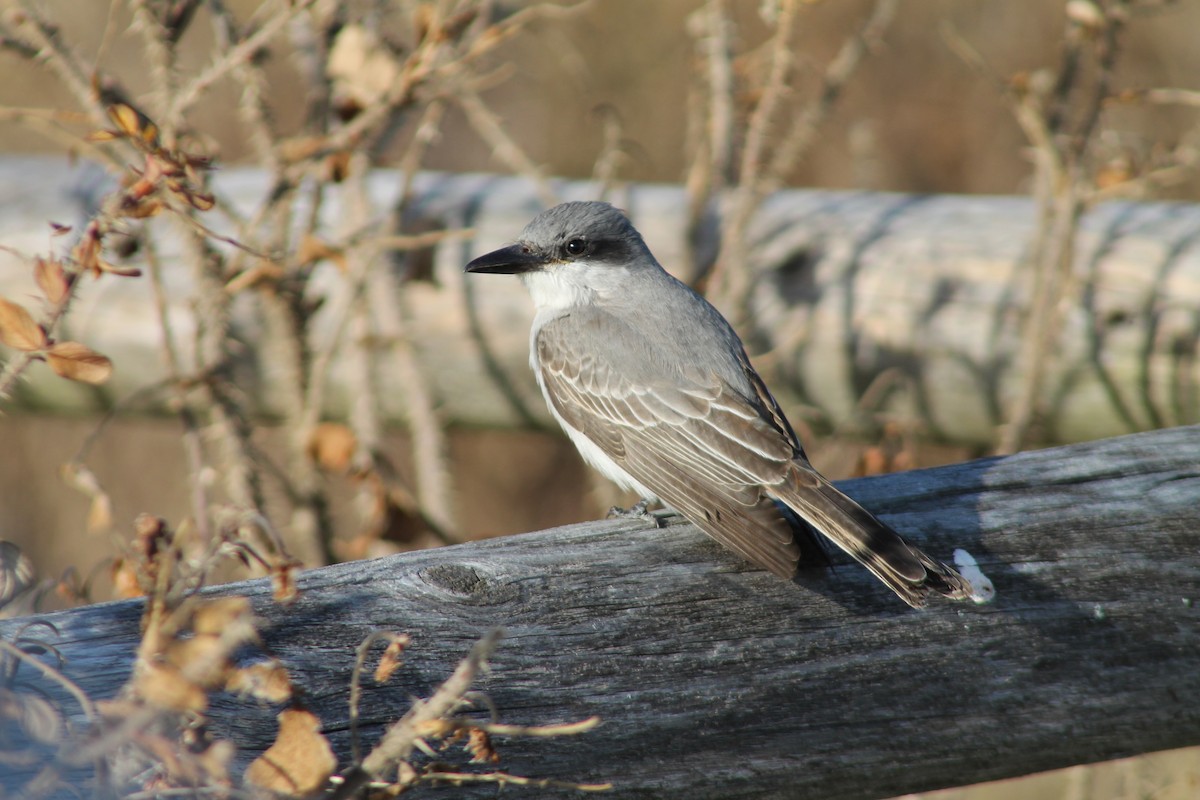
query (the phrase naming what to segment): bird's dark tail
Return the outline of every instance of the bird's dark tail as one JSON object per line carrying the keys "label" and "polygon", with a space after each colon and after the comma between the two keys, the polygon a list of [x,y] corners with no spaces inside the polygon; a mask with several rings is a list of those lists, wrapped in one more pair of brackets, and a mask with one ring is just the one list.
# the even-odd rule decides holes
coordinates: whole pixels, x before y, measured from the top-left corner
{"label": "bird's dark tail", "polygon": [[805,464],[796,462],[788,482],[776,489],[776,497],[871,572],[908,604],[917,608],[924,606],[930,590],[952,599],[966,599],[972,595],[972,585],[953,568],[934,559],[905,541],[897,532],[877,518]]}

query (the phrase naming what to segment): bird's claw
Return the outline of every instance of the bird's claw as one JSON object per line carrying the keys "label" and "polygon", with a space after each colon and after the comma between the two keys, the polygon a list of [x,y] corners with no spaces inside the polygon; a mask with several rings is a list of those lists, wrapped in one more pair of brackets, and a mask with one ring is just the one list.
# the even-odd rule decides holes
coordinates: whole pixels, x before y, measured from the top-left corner
{"label": "bird's claw", "polygon": [[659,528],[666,526],[665,520],[653,512],[648,510],[649,501],[642,500],[627,508],[622,508],[618,506],[613,506],[608,510],[607,518],[638,519],[652,523],[654,527]]}

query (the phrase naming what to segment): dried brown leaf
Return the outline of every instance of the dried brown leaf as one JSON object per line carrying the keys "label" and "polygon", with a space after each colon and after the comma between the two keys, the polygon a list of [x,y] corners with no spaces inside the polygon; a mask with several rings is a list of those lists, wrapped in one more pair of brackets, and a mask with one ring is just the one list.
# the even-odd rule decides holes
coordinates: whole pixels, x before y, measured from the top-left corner
{"label": "dried brown leaf", "polygon": [[206,709],[208,701],[207,694],[196,682],[189,679],[173,666],[157,663],[142,662],[133,685],[137,694],[149,703],[164,709],[183,712],[201,712]]}
{"label": "dried brown leaf", "polygon": [[139,113],[129,105],[122,103],[117,103],[108,107],[107,111],[110,118],[119,131],[126,136],[132,136],[138,134],[141,127]]}
{"label": "dried brown leaf", "polygon": [[[240,596],[211,599],[195,610],[192,622],[193,631],[198,635],[221,635],[241,641],[249,641],[254,635],[252,609],[248,598]],[[231,637],[228,631],[235,627],[240,629]]]}
{"label": "dried brown leaf", "polygon": [[100,143],[112,141],[122,138],[122,136],[119,132],[104,129],[89,132],[85,137],[85,141],[96,143]]}
{"label": "dried brown leaf", "polygon": [[66,297],[70,286],[70,282],[60,262],[53,259],[38,258],[35,262],[34,273],[36,283],[48,301],[53,305],[58,306]]}
{"label": "dried brown leaf", "polygon": [[186,193],[186,199],[192,207],[200,211],[205,212],[211,210],[215,205],[215,196],[202,192],[190,191]]}
{"label": "dried brown leaf", "polygon": [[255,786],[292,797],[309,795],[324,787],[336,767],[336,759],[328,742],[321,732],[319,719],[309,711],[290,708],[278,714],[279,732],[273,745],[248,767],[245,774],[246,781]]}
{"label": "dried brown leaf", "polygon": [[242,695],[248,695],[260,701],[270,703],[282,703],[292,699],[293,689],[288,672],[280,662],[272,660],[258,663],[232,671],[229,675],[225,687],[227,691]]}
{"label": "dried brown leaf", "polygon": [[97,220],[89,223],[80,240],[73,249],[73,258],[81,271],[91,271],[97,278],[101,274],[97,265],[101,246],[101,232]]}
{"label": "dried brown leaf", "polygon": [[[121,207],[120,216],[135,219],[143,219],[152,217],[161,213],[166,207],[162,200],[156,197],[148,197],[130,201],[131,202]],[[109,264],[102,264],[100,268],[115,271]]]}
{"label": "dried brown leaf", "polygon": [[307,450],[310,458],[322,469],[329,472],[344,472],[349,468],[357,448],[357,439],[353,431],[345,424],[325,422],[316,426],[310,438]]}
{"label": "dried brown leaf", "polygon": [[888,456],[882,448],[877,446],[872,446],[865,449],[860,458],[860,469],[858,474],[866,476],[871,476],[885,474],[888,470]]}
{"label": "dried brown leaf", "polygon": [[157,126],[151,122],[146,122],[140,132],[140,136],[144,143],[152,147],[157,147],[158,143],[158,138],[159,132]]}
{"label": "dried brown leaf", "polygon": [[88,602],[88,598],[82,586],[82,582],[73,567],[69,567],[55,585],[54,589],[55,595],[68,604],[80,604]]}
{"label": "dried brown leaf", "polygon": [[86,531],[92,535],[102,534],[112,530],[114,522],[111,498],[106,492],[100,491],[92,496],[86,523]]}
{"label": "dried brown leaf", "polygon": [[170,541],[170,530],[165,520],[152,514],[142,513],[135,518],[134,525],[134,537],[133,546],[134,550],[143,561],[148,562],[153,561],[159,553]]}
{"label": "dried brown leaf", "polygon": [[414,725],[414,732],[421,738],[441,739],[452,736],[458,732],[460,727],[457,723],[444,719],[437,718],[420,721]]}
{"label": "dried brown leaf", "polygon": [[198,635],[190,638],[173,640],[166,648],[164,655],[166,662],[176,668],[180,673],[203,689],[213,689],[222,686],[226,683],[230,669],[228,657],[233,649],[230,645],[214,635]]}
{"label": "dried brown leaf", "polygon": [[381,656],[374,674],[375,683],[385,683],[403,663],[402,656],[406,648],[411,642],[411,637],[406,634],[397,634],[393,638]]}
{"label": "dried brown leaf", "polygon": [[0,341],[9,346],[26,352],[40,350],[46,347],[48,342],[45,332],[24,307],[0,297]]}
{"label": "dried brown leaf", "polygon": [[296,572],[300,565],[295,562],[289,561],[278,564],[272,568],[270,574],[273,590],[273,598],[276,603],[283,605],[290,605],[298,599],[299,593],[296,581]]}
{"label": "dried brown leaf", "polygon": [[137,564],[129,559],[117,559],[113,562],[112,573],[113,591],[116,597],[122,599],[127,599],[144,596],[145,595]]}
{"label": "dried brown leaf", "polygon": [[469,731],[466,747],[467,751],[471,753],[471,763],[496,763],[500,761],[500,757],[492,745],[490,737],[486,731],[473,727]]}
{"label": "dried brown leaf", "polygon": [[111,360],[80,343],[68,341],[57,343],[51,347],[47,355],[47,360],[51,368],[59,375],[65,378],[94,385],[101,385],[110,378],[113,368]]}

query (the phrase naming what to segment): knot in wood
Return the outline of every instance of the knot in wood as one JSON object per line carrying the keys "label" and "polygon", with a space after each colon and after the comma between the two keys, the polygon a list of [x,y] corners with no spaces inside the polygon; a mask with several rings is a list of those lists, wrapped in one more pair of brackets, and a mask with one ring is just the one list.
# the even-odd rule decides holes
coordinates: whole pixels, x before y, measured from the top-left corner
{"label": "knot in wood", "polygon": [[467,601],[472,604],[487,605],[497,604],[513,600],[518,595],[514,586],[495,578],[484,566],[454,563],[434,565],[419,571],[420,578],[428,586],[443,595],[449,595],[460,601]]}

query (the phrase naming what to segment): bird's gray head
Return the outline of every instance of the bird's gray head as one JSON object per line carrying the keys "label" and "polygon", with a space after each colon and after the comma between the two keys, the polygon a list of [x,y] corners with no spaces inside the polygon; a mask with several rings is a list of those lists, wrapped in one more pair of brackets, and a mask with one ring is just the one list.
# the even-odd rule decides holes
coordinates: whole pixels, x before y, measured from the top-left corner
{"label": "bird's gray head", "polygon": [[610,267],[631,268],[653,260],[641,236],[622,212],[607,203],[575,201],[561,204],[542,212],[527,225],[516,243],[472,260],[465,268],[467,272],[482,273],[525,274],[535,272],[555,272],[574,264],[585,264],[599,268]]}

